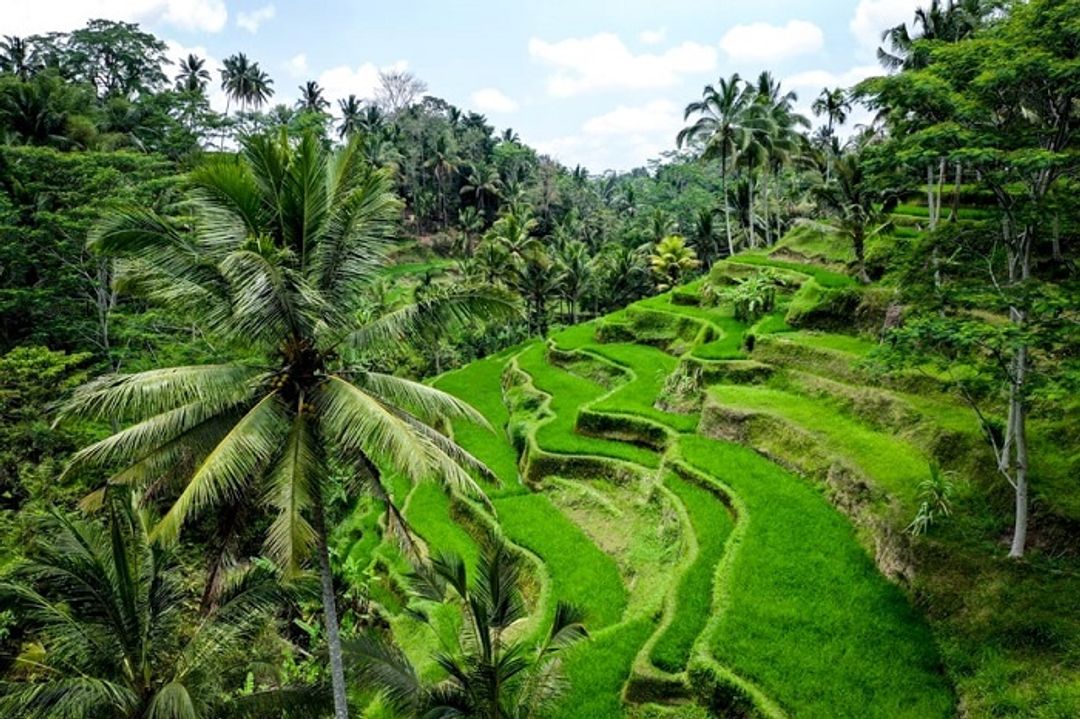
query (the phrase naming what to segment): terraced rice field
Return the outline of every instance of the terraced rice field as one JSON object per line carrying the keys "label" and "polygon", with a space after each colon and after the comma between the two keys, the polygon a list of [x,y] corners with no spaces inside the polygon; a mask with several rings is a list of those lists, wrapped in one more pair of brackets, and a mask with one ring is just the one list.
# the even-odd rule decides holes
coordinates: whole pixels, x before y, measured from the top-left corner
{"label": "terraced rice field", "polygon": [[[453,550],[474,562],[478,533],[493,527],[533,559],[532,622],[545,621],[558,599],[583,607],[592,639],[568,651],[564,664],[570,688],[557,716],[584,719],[657,716],[701,717],[703,708],[768,717],[936,718],[954,716],[956,701],[926,623],[899,588],[879,572],[863,535],[837,510],[803,451],[849,468],[881,501],[910,506],[928,461],[920,448],[835,401],[821,401],[822,386],[885,392],[860,383],[845,361],[806,375],[804,367],[775,360],[754,382],[701,386],[683,413],[662,409],[668,380],[689,359],[724,376],[725,364],[755,358],[743,345],[748,328],[731,317],[730,308],[693,305],[661,294],[611,317],[580,325],[442,376],[435,385],[470,402],[487,418],[495,431],[455,423],[454,438],[491,467],[500,482],[485,484],[494,511],[468,499],[447,497],[431,486],[410,489],[405,513],[415,532],[432,548]],[[852,336],[784,332],[788,344],[857,359],[869,346]],[[418,655],[433,643],[404,616],[393,627],[407,651]],[[754,327],[757,335],[788,330],[779,312]],[[818,267],[805,275],[841,282]],[[928,400],[917,411],[931,414],[936,406]]]}

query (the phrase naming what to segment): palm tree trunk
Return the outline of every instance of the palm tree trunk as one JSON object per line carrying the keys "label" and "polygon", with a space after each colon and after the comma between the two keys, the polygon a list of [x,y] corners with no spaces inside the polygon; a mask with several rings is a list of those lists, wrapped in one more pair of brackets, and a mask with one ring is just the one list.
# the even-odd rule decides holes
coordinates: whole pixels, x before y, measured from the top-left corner
{"label": "palm tree trunk", "polygon": [[753,188],[754,180],[752,171],[748,171],[748,225],[747,227],[749,244],[751,248],[756,248],[756,235],[754,229],[754,192]]}
{"label": "palm tree trunk", "polygon": [[316,550],[320,576],[322,600],[327,634],[327,639],[334,704],[334,719],[348,719],[348,710],[341,641],[331,569],[329,559],[322,492],[321,488],[314,493],[313,510],[314,527],[316,534]]}
{"label": "palm tree trunk", "polygon": [[769,216],[769,176],[767,168],[763,175],[763,220],[765,228],[766,240],[766,245],[770,247],[773,243]]}
{"label": "palm tree trunk", "polygon": [[729,258],[734,255],[733,243],[731,230],[730,213],[728,202],[726,170],[727,164],[727,156],[725,152],[721,158],[721,164],[722,168],[721,175],[721,190],[724,213],[725,228],[729,254]]}

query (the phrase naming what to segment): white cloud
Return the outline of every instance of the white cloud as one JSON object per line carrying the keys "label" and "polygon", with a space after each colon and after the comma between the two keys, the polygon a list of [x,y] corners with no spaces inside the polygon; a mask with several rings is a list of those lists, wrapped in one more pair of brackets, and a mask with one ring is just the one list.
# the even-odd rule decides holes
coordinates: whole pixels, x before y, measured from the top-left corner
{"label": "white cloud", "polygon": [[784,78],[783,85],[787,88],[798,90],[809,90],[818,91],[825,87],[832,88],[839,87],[848,88],[869,77],[881,75],[883,71],[879,65],[859,65],[841,73],[837,73],[824,70],[811,70],[798,73]]}
{"label": "white cloud", "polygon": [[276,14],[276,7],[270,4],[249,12],[242,11],[238,13],[236,23],[240,27],[251,33],[256,33],[262,24],[274,18]]}
{"label": "white cloud", "polygon": [[409,64],[403,60],[399,60],[391,65],[380,68],[373,63],[365,63],[355,68],[344,65],[331,68],[323,72],[318,76],[317,81],[324,89],[326,98],[330,100],[343,99],[352,93],[362,99],[369,99],[373,97],[378,86],[378,78],[380,70],[406,70]]}
{"label": "white cloud", "polygon": [[648,30],[642,31],[639,35],[639,39],[643,44],[655,45],[661,43],[666,39],[667,33],[666,27],[654,30]]}
{"label": "white cloud", "polygon": [[570,38],[551,43],[537,38],[530,39],[528,47],[531,56],[554,69],[554,74],[548,78],[547,86],[549,94],[559,97],[567,97],[598,90],[655,88],[672,86],[678,83],[682,75],[710,71],[716,66],[717,54],[714,48],[692,42],[685,42],[658,54],[645,53],[635,56],[615,34],[601,33],[587,38]]}
{"label": "white cloud", "polygon": [[734,26],[724,34],[719,45],[734,61],[749,61],[778,60],[816,52],[824,47],[824,36],[822,31],[816,24],[801,20],[791,20],[786,25],[780,26],[759,22]]}
{"label": "white cloud", "polygon": [[299,53],[286,62],[286,68],[291,77],[297,78],[301,78],[306,76],[308,72],[308,63],[306,54]]}
{"label": "white cloud", "polygon": [[901,23],[911,23],[916,9],[927,4],[925,0],[860,0],[849,25],[851,31],[860,45],[865,49],[874,49],[880,44],[882,32]]}
{"label": "white cloud", "polygon": [[490,87],[477,90],[471,94],[470,98],[473,105],[481,112],[510,113],[515,112],[518,108],[518,103],[513,100],[497,89]]}
{"label": "white cloud", "polygon": [[121,21],[148,23],[164,23],[189,31],[219,32],[226,26],[228,13],[224,0],[49,0],[45,2],[28,2],[21,0],[4,0],[0,5],[0,25],[7,34],[26,35],[51,31],[68,31],[81,27],[90,19],[99,18]]}
{"label": "white cloud", "polygon": [[594,117],[585,122],[582,128],[586,134],[607,136],[618,135],[639,135],[660,133],[669,135],[673,138],[681,125],[681,117],[675,104],[668,100],[656,100],[640,106],[619,106],[614,110],[599,116]]}
{"label": "white cloud", "polygon": [[674,138],[682,124],[680,114],[675,104],[669,100],[659,99],[635,106],[621,105],[606,113],[594,117],[583,123],[580,132],[535,143],[539,151],[552,156],[567,164],[582,164],[594,172],[610,169],[625,170],[644,165],[648,160],[656,158],[663,152],[674,148]]}

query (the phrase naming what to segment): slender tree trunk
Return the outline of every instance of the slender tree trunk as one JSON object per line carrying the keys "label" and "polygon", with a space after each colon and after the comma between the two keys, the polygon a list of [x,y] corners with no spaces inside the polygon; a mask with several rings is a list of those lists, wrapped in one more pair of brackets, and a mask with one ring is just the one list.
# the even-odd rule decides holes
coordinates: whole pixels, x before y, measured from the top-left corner
{"label": "slender tree trunk", "polygon": [[934,171],[933,164],[927,164],[927,200],[929,227],[932,230],[936,228],[937,220],[935,213],[934,188]]}
{"label": "slender tree trunk", "polygon": [[727,165],[727,156],[726,153],[722,155],[721,162],[722,169],[721,176],[721,190],[727,243],[728,245],[729,257],[734,256],[734,251],[731,228],[730,215],[730,211],[728,202],[727,183],[726,169]]}
{"label": "slender tree trunk", "polygon": [[955,168],[955,189],[952,202],[950,218],[950,222],[954,222],[958,220],[959,207],[962,181],[962,167],[961,163],[957,162]]}
{"label": "slender tree trunk", "polygon": [[314,527],[316,534],[316,550],[320,576],[322,600],[326,627],[328,651],[330,663],[335,719],[348,719],[348,708],[340,633],[327,542],[327,535],[322,494],[320,488],[314,492],[313,511]]}
{"label": "slender tree trunk", "polygon": [[[1009,557],[1021,558],[1025,552],[1028,524],[1029,503],[1028,490],[1028,451],[1026,439],[1026,408],[1024,398],[1024,383],[1027,370],[1027,347],[1023,345],[1017,349],[1013,364],[1014,377],[1010,391],[1010,412],[1014,456],[1015,516],[1014,532]],[[1023,322],[1023,312],[1013,311],[1013,321],[1020,326]]]}
{"label": "slender tree trunk", "polygon": [[754,180],[752,172],[748,172],[748,228],[747,226],[749,244],[751,248],[756,248],[756,235],[754,229],[754,193],[753,188]]}
{"label": "slender tree trunk", "polygon": [[765,228],[766,240],[766,245],[770,247],[773,243],[769,214],[769,174],[767,170],[763,175],[763,220]]}

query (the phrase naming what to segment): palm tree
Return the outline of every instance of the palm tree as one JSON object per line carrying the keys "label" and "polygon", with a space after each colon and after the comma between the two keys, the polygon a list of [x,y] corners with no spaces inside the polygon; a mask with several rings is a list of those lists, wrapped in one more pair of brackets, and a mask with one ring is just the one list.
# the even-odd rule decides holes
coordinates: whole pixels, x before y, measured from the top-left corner
{"label": "palm tree", "polygon": [[890,228],[888,215],[899,201],[895,193],[878,191],[872,187],[866,174],[863,160],[859,152],[848,152],[838,157],[834,164],[833,178],[816,188],[814,193],[818,201],[833,217],[835,224],[834,230],[851,240],[856,260],[858,278],[865,283],[870,281],[865,266],[865,242]]}
{"label": "palm tree", "polygon": [[[587,637],[580,611],[564,602],[557,604],[551,625],[541,642],[530,642],[525,637],[508,638],[508,630],[527,616],[521,592],[521,558],[500,540],[492,539],[485,544],[477,568],[477,578],[469,585],[464,562],[456,556],[439,556],[412,576],[417,599],[442,603],[452,601],[461,608],[462,621],[455,645],[434,657],[448,678],[437,683],[425,682],[403,651],[379,634],[369,634],[349,644],[348,653],[362,685],[380,691],[398,714],[407,717],[456,717],[482,719],[524,719],[550,715],[563,690],[560,662],[561,651]],[[427,622],[434,623],[421,608],[413,612]]]}
{"label": "palm tree", "polygon": [[21,679],[0,682],[0,712],[15,719],[55,717],[141,719],[166,718],[203,719],[244,714],[245,705],[259,706],[274,715],[310,716],[310,703],[323,704],[311,688],[281,688],[227,700],[228,693],[241,688],[251,664],[250,647],[285,598],[272,572],[262,569],[249,570],[231,581],[228,590],[214,610],[196,621],[186,609],[190,604],[189,577],[170,551],[149,541],[146,513],[135,508],[132,493],[120,490],[108,497],[108,524],[50,515],[24,560],[0,584],[0,596],[5,607],[15,610],[25,628],[43,650],[17,657],[14,664],[26,670]]}
{"label": "palm tree", "polygon": [[497,200],[502,187],[502,183],[497,168],[488,164],[473,164],[465,183],[460,190],[460,194],[472,194],[476,200],[478,210],[482,215],[485,211],[485,198],[490,196]]}
{"label": "palm tree", "polygon": [[705,160],[719,158],[721,165],[721,190],[729,255],[734,253],[727,189],[727,174],[729,166],[734,163],[734,155],[743,149],[748,139],[748,133],[743,124],[753,96],[747,92],[739,75],[734,73],[729,79],[720,79],[718,86],[706,85],[702,93],[702,99],[686,106],[683,120],[688,120],[693,116],[699,116],[694,123],[682,129],[677,136],[677,145],[681,147],[688,142],[701,142],[704,147],[701,157]]}
{"label": "palm tree", "polygon": [[0,72],[12,73],[25,83],[40,67],[40,63],[36,59],[34,54],[26,39],[16,36],[4,35],[0,43]]}
{"label": "palm tree", "polygon": [[558,268],[546,254],[540,251],[534,250],[529,252],[512,267],[512,282],[514,287],[524,300],[526,304],[528,327],[530,333],[542,337],[547,337],[549,324],[548,301],[558,296],[562,288],[563,278]]}
{"label": "palm tree", "polygon": [[620,244],[610,244],[600,255],[597,264],[600,277],[597,284],[604,288],[603,304],[607,308],[621,307],[647,294],[651,288],[647,252],[641,247],[632,247]]}
{"label": "palm tree", "polygon": [[489,230],[486,239],[504,247],[510,257],[520,261],[536,247],[538,241],[531,235],[537,224],[526,208],[516,212],[512,211],[505,214],[496,221]]}
{"label": "palm tree", "polygon": [[303,112],[310,112],[318,114],[322,113],[329,107],[330,103],[325,99],[323,90],[316,81],[307,81],[304,85],[299,86],[300,96],[296,103],[297,109]]}
{"label": "palm tree", "polygon": [[717,247],[715,225],[714,221],[715,211],[709,208],[701,208],[694,217],[693,236],[693,242],[699,254],[704,260],[707,268],[719,257],[719,248]]}
{"label": "palm tree", "polygon": [[[336,716],[345,719],[347,709],[324,507],[329,462],[353,467],[372,492],[386,498],[380,470],[392,470],[415,481],[436,479],[453,489],[483,496],[465,467],[484,472],[483,465],[430,425],[444,417],[459,417],[486,424],[482,416],[461,401],[425,385],[363,368],[356,358],[438,327],[458,326],[481,313],[495,318],[512,316],[510,304],[491,292],[468,289],[448,290],[364,324],[353,311],[386,259],[400,209],[389,173],[366,166],[357,140],[334,154],[310,131],[295,144],[284,133],[243,138],[239,159],[218,156],[190,173],[193,221],[182,224],[141,207],[119,209],[93,234],[91,249],[119,258],[117,286],[170,306],[219,340],[220,363],[103,376],[76,391],[61,416],[110,418],[130,425],[75,454],[68,471],[87,465],[121,467],[107,482],[134,486],[151,499],[175,497],[151,536],[162,542],[175,541],[187,520],[244,495],[271,514],[264,551],[292,575],[314,554],[320,576]],[[400,513],[388,506],[388,527],[403,529]]]}
{"label": "palm tree", "polygon": [[207,85],[211,79],[210,73],[205,66],[205,60],[194,54],[190,54],[180,61],[180,70],[176,77],[176,88],[179,92],[200,95],[204,93]]}
{"label": "palm tree", "polygon": [[820,94],[813,102],[811,109],[816,117],[826,116],[827,133],[830,136],[834,135],[835,126],[844,123],[852,107],[849,96],[846,90],[840,87],[833,89],[823,88]]}
{"label": "palm tree", "polygon": [[356,134],[361,131],[362,104],[355,94],[351,94],[344,100],[339,99],[338,104],[341,116],[338,132],[340,138],[346,139]]}
{"label": "palm tree", "polygon": [[249,70],[246,83],[247,88],[244,100],[244,109],[253,108],[257,110],[273,96],[273,81],[266,72],[260,69],[259,65],[255,62]]}
{"label": "palm tree", "polygon": [[[262,71],[258,64],[250,61],[244,53],[238,53],[225,59],[221,72],[221,89],[225,92],[227,101],[225,115],[229,115],[229,103],[236,102],[241,106],[241,110],[246,111],[249,107],[260,108],[273,94],[273,81],[266,72]],[[225,132],[223,128],[221,146],[224,147]]]}
{"label": "palm tree", "polygon": [[654,275],[657,279],[657,289],[662,292],[671,289],[680,283],[688,273],[698,267],[700,263],[693,248],[686,243],[685,238],[679,235],[670,235],[657,242],[650,259],[650,264]]}
{"label": "palm tree", "polygon": [[931,0],[930,6],[916,9],[913,22],[914,34],[909,31],[905,22],[884,31],[881,38],[886,45],[877,49],[878,61],[889,71],[923,68],[930,63],[930,57],[927,48],[919,44],[920,41],[932,41],[957,42],[970,36],[984,24],[985,19],[993,9],[994,4],[985,0],[949,0],[946,6],[940,0]]}
{"label": "palm tree", "polygon": [[439,200],[443,219],[443,227],[449,227],[449,221],[446,184],[453,175],[457,172],[460,159],[457,155],[451,136],[447,133],[443,133],[436,138],[435,143],[429,152],[429,156],[424,165],[432,170],[438,187]]}
{"label": "palm tree", "polygon": [[[772,229],[769,215],[770,205],[770,179],[779,175],[782,168],[804,144],[803,135],[798,131],[810,128],[810,121],[793,109],[798,97],[794,91],[784,92],[779,82],[775,81],[770,72],[762,72],[758,79],[755,102],[764,116],[758,135],[764,151],[762,192],[763,223],[765,228],[767,245],[773,244]],[[776,240],[780,238],[779,219]]]}
{"label": "palm tree", "polygon": [[581,300],[591,283],[595,265],[586,245],[579,240],[569,240],[565,244],[558,256],[557,260],[561,282],[561,292],[569,307],[571,324],[577,324]]}

